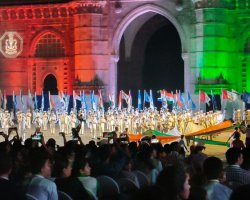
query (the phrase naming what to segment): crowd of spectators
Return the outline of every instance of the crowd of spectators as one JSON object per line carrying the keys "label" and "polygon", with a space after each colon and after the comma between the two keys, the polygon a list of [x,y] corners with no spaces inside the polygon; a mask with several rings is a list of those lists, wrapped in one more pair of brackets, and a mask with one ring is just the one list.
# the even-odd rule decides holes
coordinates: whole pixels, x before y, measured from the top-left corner
{"label": "crowd of spectators", "polygon": [[[40,141],[29,138],[22,144],[21,140],[16,137],[10,142],[7,135],[1,133],[6,141],[0,143],[0,189],[1,199],[10,200],[20,200],[27,199],[29,195],[40,200],[54,200],[61,199],[59,191],[65,193],[74,200],[87,199],[93,200],[97,199],[122,200],[130,199],[135,200],[148,200],[152,199],[163,200],[224,200],[249,199],[248,194],[250,187],[250,149],[247,144],[243,149],[235,147],[229,148],[225,153],[227,163],[225,166],[220,158],[207,156],[203,151],[205,148],[203,144],[199,143],[190,146],[190,153],[186,155],[188,149],[185,145],[184,138],[178,141],[163,145],[155,138],[147,138],[139,142],[125,142],[119,138],[119,132],[112,141],[112,144],[102,141],[97,144],[95,141],[91,141],[87,144],[83,144],[80,137],[76,140],[66,141],[64,133],[60,133],[64,140],[64,146],[58,146],[55,140],[51,138],[45,143],[43,136]],[[115,193],[110,190],[110,195],[108,189],[108,184],[105,186],[99,177],[107,177],[119,186],[119,192]],[[134,187],[124,184],[124,179],[129,180],[133,183]],[[143,183],[139,177],[139,174],[144,175],[147,181]]]}

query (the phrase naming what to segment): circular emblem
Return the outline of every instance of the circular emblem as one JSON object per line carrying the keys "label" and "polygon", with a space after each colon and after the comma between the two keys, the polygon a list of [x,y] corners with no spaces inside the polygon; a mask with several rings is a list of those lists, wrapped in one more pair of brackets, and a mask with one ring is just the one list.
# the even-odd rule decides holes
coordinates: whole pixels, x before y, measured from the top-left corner
{"label": "circular emblem", "polygon": [[0,52],[7,58],[15,58],[22,52],[23,48],[23,40],[21,36],[16,32],[5,32],[1,38],[0,39]]}

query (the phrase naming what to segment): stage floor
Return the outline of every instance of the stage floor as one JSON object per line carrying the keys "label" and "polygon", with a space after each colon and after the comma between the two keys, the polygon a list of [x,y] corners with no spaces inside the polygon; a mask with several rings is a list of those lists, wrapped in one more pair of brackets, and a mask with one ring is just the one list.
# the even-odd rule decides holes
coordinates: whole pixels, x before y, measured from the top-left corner
{"label": "stage floor", "polygon": [[[226,152],[228,148],[227,146],[211,145],[206,144],[205,146],[206,148],[204,152],[210,156],[216,156],[220,158],[224,161],[225,161],[225,152]],[[45,143],[49,138],[54,138],[59,146],[62,146],[63,144],[63,139],[61,135],[59,135],[59,129],[57,126],[56,130],[56,134],[52,135],[49,131],[50,130],[44,131],[42,131],[45,139]],[[232,129],[233,130],[225,131],[212,138],[216,141],[226,142],[234,130]],[[91,139],[92,141],[90,130],[87,128],[85,128],[85,132],[84,135],[80,135],[84,144],[87,144]],[[26,135],[26,138],[28,138],[34,133],[35,129],[34,127],[30,129],[29,129]],[[66,137],[67,141],[73,138],[68,134]],[[245,134],[241,134],[241,138],[244,142],[245,138]],[[3,137],[0,136],[0,141],[4,141]],[[99,133],[97,133],[97,138],[99,137]],[[96,139],[94,140],[97,142],[100,140]],[[0,129],[2,132],[3,130]]]}

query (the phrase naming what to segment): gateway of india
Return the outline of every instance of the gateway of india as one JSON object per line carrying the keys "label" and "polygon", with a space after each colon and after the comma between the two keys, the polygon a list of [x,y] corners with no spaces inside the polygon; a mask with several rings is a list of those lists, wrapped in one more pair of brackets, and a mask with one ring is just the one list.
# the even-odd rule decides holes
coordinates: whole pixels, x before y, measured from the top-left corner
{"label": "gateway of india", "polygon": [[[129,88],[138,89],[142,88],[142,68],[145,57],[144,49],[152,35],[166,24],[171,24],[176,30],[180,44],[180,56],[183,62],[182,76],[175,78],[183,80],[184,90],[194,94],[200,90],[209,91],[213,90],[215,94],[220,94],[221,89],[234,89],[239,92],[250,91],[250,0],[49,0],[1,0],[0,5],[0,89],[5,91],[7,95],[11,95],[14,90],[17,94],[21,89],[26,96],[28,92],[40,94],[48,84],[53,95],[62,90],[72,95],[72,91],[102,89],[106,95],[110,93],[117,94],[119,82],[128,83]],[[145,34],[137,36],[143,28]]]}

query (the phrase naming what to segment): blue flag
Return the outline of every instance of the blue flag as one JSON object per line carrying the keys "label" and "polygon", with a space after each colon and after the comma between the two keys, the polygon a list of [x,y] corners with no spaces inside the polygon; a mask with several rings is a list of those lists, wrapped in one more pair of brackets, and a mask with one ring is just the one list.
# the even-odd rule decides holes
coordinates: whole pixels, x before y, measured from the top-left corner
{"label": "blue flag", "polygon": [[213,106],[214,109],[217,110],[217,105],[215,97],[212,90],[211,91],[211,98]]}
{"label": "blue flag", "polygon": [[87,109],[86,97],[84,91],[83,91],[81,95],[81,101],[82,109]]}
{"label": "blue flag", "polygon": [[91,100],[92,108],[95,112],[97,108],[96,105],[95,96],[94,91],[91,93]]}
{"label": "blue flag", "polygon": [[242,99],[244,102],[249,104],[250,102],[250,94],[249,93],[245,91],[243,94],[243,98],[242,96],[243,99]]}
{"label": "blue flag", "polygon": [[152,90],[150,90],[150,108],[153,109],[154,109],[154,104],[153,97]]}
{"label": "blue flag", "polygon": [[146,91],[145,89],[144,91],[144,102],[146,102],[150,103],[150,96],[149,95]]}
{"label": "blue flag", "polygon": [[185,109],[187,109],[186,103],[184,98],[183,97],[182,93],[181,92],[180,90],[179,92],[179,96],[181,104],[184,105]]}
{"label": "blue flag", "polygon": [[142,108],[142,103],[141,96],[141,92],[142,91],[138,90],[138,110],[141,110]]}
{"label": "blue flag", "polygon": [[194,102],[191,97],[190,93],[188,91],[187,93],[187,97],[188,103],[191,103],[191,109],[194,110],[196,109],[196,106]]}
{"label": "blue flag", "polygon": [[44,108],[44,93],[42,91],[42,96],[41,109],[43,112]]}

